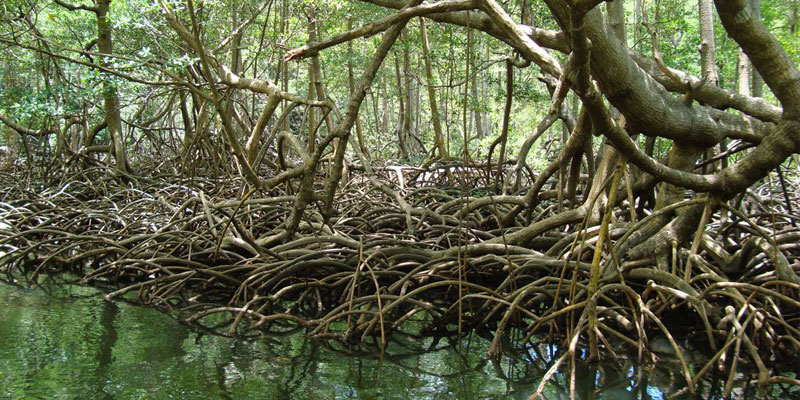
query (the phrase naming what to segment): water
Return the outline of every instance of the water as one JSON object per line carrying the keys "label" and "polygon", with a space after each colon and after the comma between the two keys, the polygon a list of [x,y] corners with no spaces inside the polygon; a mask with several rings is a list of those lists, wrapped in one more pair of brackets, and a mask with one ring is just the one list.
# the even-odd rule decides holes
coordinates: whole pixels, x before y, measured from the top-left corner
{"label": "water", "polygon": [[[75,286],[52,286],[41,289],[26,289],[0,283],[0,398],[5,399],[525,399],[533,392],[556,352],[546,345],[532,346],[529,352],[493,361],[484,358],[489,344],[483,339],[472,339],[461,353],[447,339],[433,344],[434,350],[414,353],[401,343],[392,343],[383,360],[372,354],[355,355],[297,334],[248,341],[202,334],[153,309],[106,301],[93,289]],[[595,368],[580,364],[576,370],[576,394],[579,399],[601,398],[616,399],[634,398],[657,399],[683,386],[682,377],[675,365],[643,370],[644,381],[636,387],[636,367],[622,363]],[[546,398],[568,398],[568,384],[564,374],[557,374],[545,390]],[[796,393],[777,388],[773,398],[783,398]],[[719,393],[712,382],[705,385],[707,394]],[[735,393],[744,396],[753,392],[740,386]]]}

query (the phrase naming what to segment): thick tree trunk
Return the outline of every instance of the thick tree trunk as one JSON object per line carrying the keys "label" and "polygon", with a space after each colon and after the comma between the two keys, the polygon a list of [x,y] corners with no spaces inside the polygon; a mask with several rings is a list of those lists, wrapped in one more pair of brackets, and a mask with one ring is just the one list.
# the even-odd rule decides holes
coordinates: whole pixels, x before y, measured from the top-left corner
{"label": "thick tree trunk", "polygon": [[[714,15],[713,0],[698,0],[699,16],[700,36],[701,42],[700,46],[701,66],[701,79],[705,82],[704,85],[715,86],[719,86],[719,77],[716,64],[716,49],[714,27]],[[722,139],[719,144],[719,150],[721,154],[727,150],[727,139]],[[713,156],[713,149],[705,154],[708,155],[710,152]]]}
{"label": "thick tree trunk", "polygon": [[[604,191],[606,181],[614,171],[614,168],[618,161],[619,153],[615,148],[604,141],[599,151],[597,166],[592,184],[588,189],[585,198],[586,203],[591,203],[592,199],[596,198],[593,207],[589,210],[592,222],[599,222],[600,212],[605,205],[607,200],[607,195]],[[620,43],[625,44],[626,33],[624,19],[623,0],[615,0],[606,4],[609,25],[614,36]]]}

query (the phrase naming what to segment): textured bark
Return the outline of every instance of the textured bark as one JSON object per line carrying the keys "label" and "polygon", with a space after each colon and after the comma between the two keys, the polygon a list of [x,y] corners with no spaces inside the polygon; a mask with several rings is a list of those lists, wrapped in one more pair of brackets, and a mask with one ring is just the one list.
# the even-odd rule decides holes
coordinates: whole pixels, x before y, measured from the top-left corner
{"label": "textured bark", "polygon": [[[321,64],[318,56],[313,56],[311,59],[311,67],[313,71],[313,77],[312,81],[315,87],[316,99],[321,102],[327,101],[327,92],[323,83],[323,73]],[[317,30],[316,11],[312,9],[309,13],[309,36],[310,40],[315,41],[317,37]],[[326,126],[329,133],[334,129],[334,124],[330,112],[326,112],[324,115]]]}
{"label": "textured bark", "polygon": [[629,54],[637,64],[641,68],[667,90],[687,95],[691,89],[691,93],[694,99],[707,105],[721,110],[730,109],[738,110],[747,115],[765,122],[777,122],[781,119],[782,109],[760,98],[744,96],[734,90],[730,90],[710,85],[704,84],[700,78],[676,69],[669,68],[669,74],[686,84],[677,82],[662,71],[655,61],[630,49]]}
{"label": "textured bark", "polygon": [[[599,10],[595,9],[588,13],[585,21],[587,34],[592,43],[591,58],[592,75],[607,100],[623,114],[628,122],[646,135],[661,136],[688,146],[706,147],[717,144],[722,137],[759,139],[765,135],[773,126],[751,121],[741,116],[694,104],[689,107],[680,99],[676,98],[637,65],[629,55],[627,49],[616,37],[604,22]],[[565,0],[545,0],[559,24],[565,28],[569,26],[567,5]]]}
{"label": "textured bark", "polygon": [[241,42],[243,35],[243,31],[235,29],[240,25],[239,11],[240,11],[238,7],[231,7],[231,29],[234,33],[230,42],[230,63],[231,71],[235,74],[240,74],[242,71]]}
{"label": "textured bark", "polygon": [[[647,240],[632,249],[629,255],[632,259],[666,257],[674,244],[684,244],[689,241],[704,207],[700,204],[679,209],[675,214],[665,214],[652,220],[649,224],[642,229],[643,233],[654,233]],[[676,145],[670,150],[666,164],[671,168],[682,171],[693,172],[696,161],[702,153],[702,149],[682,147]],[[680,186],[661,182],[653,211],[658,210],[684,200],[686,193],[686,189]],[[641,235],[642,239],[650,235]],[[632,242],[627,245],[632,245],[637,242]]]}
{"label": "textured bark", "polygon": [[[289,0],[282,0],[281,5],[280,31],[282,39],[287,36],[289,12]],[[280,65],[281,71],[281,90],[288,93],[289,73],[288,63],[282,60]],[[282,127],[284,131],[288,130],[289,124],[288,118],[283,120]],[[282,110],[286,110],[288,105],[285,99],[282,103]]]}
{"label": "textured bark", "polygon": [[498,158],[498,180],[502,176],[503,166],[505,162],[506,147],[508,140],[508,135],[513,98],[514,76],[514,68],[512,60],[508,59],[506,62],[506,72],[505,76],[506,88],[506,96],[504,106],[502,125],[500,134],[490,147],[488,157],[488,163],[491,164],[492,154],[495,146],[499,144],[500,146]]}

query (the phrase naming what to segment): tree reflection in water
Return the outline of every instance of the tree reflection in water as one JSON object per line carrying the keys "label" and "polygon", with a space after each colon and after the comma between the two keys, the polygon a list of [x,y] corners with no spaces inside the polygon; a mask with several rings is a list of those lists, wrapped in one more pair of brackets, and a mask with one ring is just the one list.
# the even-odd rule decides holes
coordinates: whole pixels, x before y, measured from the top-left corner
{"label": "tree reflection in water", "polygon": [[[545,372],[562,353],[558,347],[539,342],[520,347],[516,340],[504,340],[502,358],[486,358],[490,341],[476,333],[463,338],[460,346],[454,338],[429,338],[395,334],[381,357],[377,344],[346,348],[340,343],[308,339],[300,332],[289,332],[285,336],[236,339],[207,334],[181,324],[157,310],[104,301],[95,290],[76,286],[47,286],[42,289],[26,289],[0,283],[0,397],[12,399],[35,398],[62,399],[168,399],[284,399],[526,399],[532,394]],[[577,399],[661,399],[681,388],[684,381],[679,368],[667,362],[639,367],[628,358],[596,365],[576,361],[574,394]],[[543,398],[570,398],[570,366],[568,360],[546,385]],[[698,385],[703,398],[720,397],[725,378],[711,377]],[[734,393],[737,398],[753,397],[757,389],[743,375]],[[769,389],[773,398],[785,398],[792,395],[776,384]]]}

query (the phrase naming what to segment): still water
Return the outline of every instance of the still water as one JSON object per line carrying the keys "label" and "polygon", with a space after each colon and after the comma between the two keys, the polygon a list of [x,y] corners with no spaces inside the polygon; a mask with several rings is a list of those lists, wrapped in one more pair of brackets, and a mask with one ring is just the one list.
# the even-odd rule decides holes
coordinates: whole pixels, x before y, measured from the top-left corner
{"label": "still water", "polygon": [[[532,346],[529,352],[493,361],[484,358],[489,344],[483,339],[475,338],[463,344],[463,350],[445,340],[432,344],[433,349],[425,352],[413,352],[401,343],[393,343],[382,360],[371,354],[356,355],[297,334],[248,341],[203,334],[156,310],[106,301],[93,289],[76,286],[54,286],[30,289],[0,283],[0,398],[5,399],[525,399],[533,392],[555,354],[555,349],[546,345]],[[580,365],[576,370],[576,397],[582,399],[597,398],[620,399],[630,398],[659,399],[683,386],[678,368],[673,366],[646,369],[636,385],[636,367],[621,362],[597,368]],[[564,374],[557,374],[545,389],[545,398],[569,398],[569,386]],[[712,397],[719,392],[710,381],[704,391]],[[745,384],[734,393],[746,397],[750,392]],[[796,393],[781,388],[778,399]]]}

